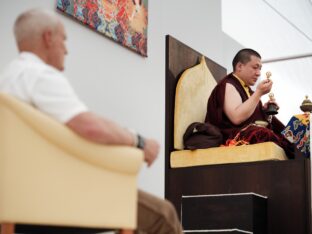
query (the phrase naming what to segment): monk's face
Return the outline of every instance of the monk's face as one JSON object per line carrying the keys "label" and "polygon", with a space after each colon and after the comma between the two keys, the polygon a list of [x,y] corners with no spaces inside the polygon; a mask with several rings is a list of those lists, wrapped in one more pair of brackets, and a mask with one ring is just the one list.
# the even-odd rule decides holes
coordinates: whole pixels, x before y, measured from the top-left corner
{"label": "monk's face", "polygon": [[249,86],[253,86],[257,81],[261,74],[261,70],[262,66],[261,59],[257,57],[252,55],[250,58],[250,61],[244,64],[242,63],[238,63],[237,66],[237,75]]}

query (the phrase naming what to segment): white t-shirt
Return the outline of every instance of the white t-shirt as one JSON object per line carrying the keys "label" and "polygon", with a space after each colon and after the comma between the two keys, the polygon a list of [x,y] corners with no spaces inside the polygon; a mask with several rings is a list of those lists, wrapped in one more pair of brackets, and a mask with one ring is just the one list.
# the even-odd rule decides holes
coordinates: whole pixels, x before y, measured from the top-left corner
{"label": "white t-shirt", "polygon": [[64,75],[59,71],[43,62],[39,57],[32,53],[26,52],[22,52],[17,59],[11,62],[0,76],[0,92],[8,93],[32,105],[41,111],[49,115],[62,123],[65,123],[75,116],[88,110],[84,103],[80,101],[73,89]]}

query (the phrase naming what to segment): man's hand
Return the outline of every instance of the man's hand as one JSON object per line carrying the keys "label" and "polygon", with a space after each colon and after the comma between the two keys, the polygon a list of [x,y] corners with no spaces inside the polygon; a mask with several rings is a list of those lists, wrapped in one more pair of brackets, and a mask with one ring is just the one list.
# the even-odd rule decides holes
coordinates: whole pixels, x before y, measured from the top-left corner
{"label": "man's hand", "polygon": [[148,166],[151,166],[154,161],[157,157],[159,152],[159,147],[160,149],[158,142],[152,139],[149,139],[145,138],[144,153],[144,159]]}
{"label": "man's hand", "polygon": [[258,84],[258,85],[256,89],[256,92],[260,92],[259,93],[261,96],[266,94],[270,92],[272,87],[273,83],[271,80],[267,79],[262,81]]}

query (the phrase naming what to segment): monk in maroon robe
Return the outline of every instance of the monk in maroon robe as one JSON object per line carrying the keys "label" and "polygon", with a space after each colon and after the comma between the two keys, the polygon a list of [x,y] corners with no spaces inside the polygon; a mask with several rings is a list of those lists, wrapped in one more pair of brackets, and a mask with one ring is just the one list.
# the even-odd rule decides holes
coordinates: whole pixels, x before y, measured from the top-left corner
{"label": "monk in maroon robe", "polygon": [[260,54],[251,49],[243,49],[237,53],[233,60],[233,72],[220,81],[212,92],[208,102],[208,107],[206,121],[211,123],[218,127],[221,131],[224,139],[224,144],[229,145],[231,141],[240,142],[251,144],[269,141],[273,141],[284,148],[288,148],[288,142],[280,134],[284,127],[282,123],[277,118],[273,117],[272,122],[266,127],[257,126],[255,121],[268,121],[268,117],[265,112],[270,101],[263,105],[260,99],[263,95],[269,93],[272,87],[272,81],[268,79],[259,82],[254,92],[249,86],[254,86],[260,76],[262,64]]}

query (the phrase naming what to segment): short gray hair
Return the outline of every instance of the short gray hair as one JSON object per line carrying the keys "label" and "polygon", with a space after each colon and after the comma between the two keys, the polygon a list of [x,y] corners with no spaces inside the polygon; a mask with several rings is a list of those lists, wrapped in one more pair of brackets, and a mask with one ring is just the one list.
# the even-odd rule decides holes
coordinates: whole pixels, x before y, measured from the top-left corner
{"label": "short gray hair", "polygon": [[55,30],[60,22],[60,20],[54,12],[43,9],[35,8],[37,9],[32,9],[22,13],[18,17],[15,22],[14,27],[14,32],[15,38],[17,43],[21,42],[25,40],[33,39],[33,38],[38,36],[46,30],[48,29],[51,30]]}

